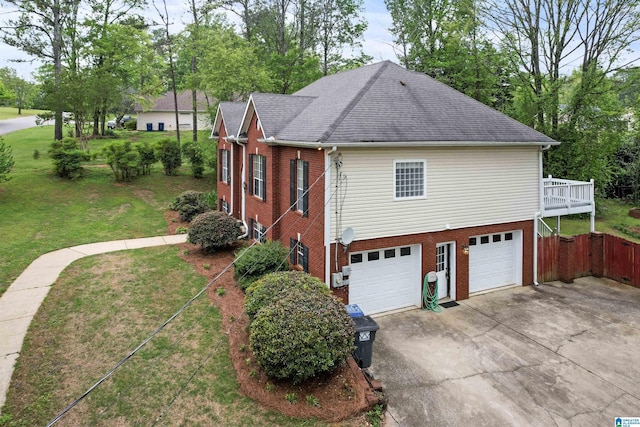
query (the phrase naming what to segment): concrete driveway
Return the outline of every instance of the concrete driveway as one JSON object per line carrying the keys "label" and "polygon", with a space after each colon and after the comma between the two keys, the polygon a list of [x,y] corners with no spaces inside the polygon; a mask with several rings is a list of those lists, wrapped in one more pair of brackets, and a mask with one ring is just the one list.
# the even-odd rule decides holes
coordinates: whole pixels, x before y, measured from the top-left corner
{"label": "concrete driveway", "polygon": [[10,119],[0,120],[0,135],[2,135],[13,132],[15,131],[37,126],[35,122],[37,116],[26,116]]}
{"label": "concrete driveway", "polygon": [[556,282],[538,287],[520,287],[476,296],[438,314],[417,310],[375,318],[380,326],[374,345],[372,370],[376,378],[381,379],[389,402],[387,421],[388,426],[614,426],[614,417],[640,417],[640,290],[605,279],[583,278],[570,285]]}

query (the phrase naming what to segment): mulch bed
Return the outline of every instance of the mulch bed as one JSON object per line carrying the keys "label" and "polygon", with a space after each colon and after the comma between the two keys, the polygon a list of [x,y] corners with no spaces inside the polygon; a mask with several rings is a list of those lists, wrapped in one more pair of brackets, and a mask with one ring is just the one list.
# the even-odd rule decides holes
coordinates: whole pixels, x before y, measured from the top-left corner
{"label": "mulch bed", "polygon": [[[223,327],[228,336],[230,356],[235,369],[240,390],[247,396],[265,406],[288,416],[307,418],[313,417],[331,423],[347,420],[349,425],[358,426],[368,425],[365,413],[381,401],[380,395],[374,392],[356,363],[350,357],[349,362],[330,375],[313,380],[301,385],[272,380],[259,368],[249,347],[248,318],[244,312],[244,294],[233,278],[233,269],[229,269],[208,289],[208,296],[211,302],[221,310]],[[211,280],[234,260],[234,252],[240,247],[231,247],[228,251],[211,254],[204,253],[195,245],[186,243],[180,245],[180,256],[195,267],[198,273]],[[177,212],[167,210],[165,217],[167,221],[169,234],[175,234],[178,227],[188,227],[188,223],[179,222]],[[307,396],[312,396],[319,401],[319,406],[307,405]],[[294,392],[298,400],[296,404],[291,403],[284,397]]]}

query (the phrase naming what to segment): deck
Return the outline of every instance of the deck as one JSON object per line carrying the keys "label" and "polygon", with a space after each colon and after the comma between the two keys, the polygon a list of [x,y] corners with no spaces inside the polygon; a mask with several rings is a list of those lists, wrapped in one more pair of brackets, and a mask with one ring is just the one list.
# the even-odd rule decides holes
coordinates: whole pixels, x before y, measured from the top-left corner
{"label": "deck", "polygon": [[542,217],[554,217],[573,214],[588,213],[595,214],[594,185],[593,179],[588,182],[567,180],[549,177],[543,179],[543,206]]}

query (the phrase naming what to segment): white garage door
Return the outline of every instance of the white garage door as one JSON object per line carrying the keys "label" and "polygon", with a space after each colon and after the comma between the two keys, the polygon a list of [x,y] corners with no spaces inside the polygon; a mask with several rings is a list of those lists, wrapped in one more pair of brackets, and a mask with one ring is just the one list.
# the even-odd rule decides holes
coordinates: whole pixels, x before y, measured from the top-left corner
{"label": "white garage door", "polygon": [[421,296],[421,262],[420,245],[413,245],[355,253],[350,253],[351,274],[349,278],[349,303],[359,305],[363,312],[367,315],[413,306],[420,306]]}
{"label": "white garage door", "polygon": [[515,284],[521,284],[522,270],[522,231],[517,231],[498,233],[471,237],[469,241],[469,292],[472,293]]}

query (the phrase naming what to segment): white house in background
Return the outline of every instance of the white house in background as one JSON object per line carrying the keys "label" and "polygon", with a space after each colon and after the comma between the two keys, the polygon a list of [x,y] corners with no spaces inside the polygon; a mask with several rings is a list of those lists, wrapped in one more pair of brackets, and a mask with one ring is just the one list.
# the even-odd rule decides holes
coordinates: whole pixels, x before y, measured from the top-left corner
{"label": "white house in background", "polygon": [[[169,92],[159,98],[150,100],[150,103],[144,106],[138,103],[136,104],[135,109],[137,116],[137,130],[142,131],[146,130],[159,131],[173,131],[178,127],[182,130],[192,130],[193,119],[192,94],[190,90],[179,93],[177,98],[179,115],[177,124],[176,124],[173,93]],[[211,129],[211,122],[208,110],[209,104],[209,100],[203,92],[197,92],[198,110],[198,129]]]}

